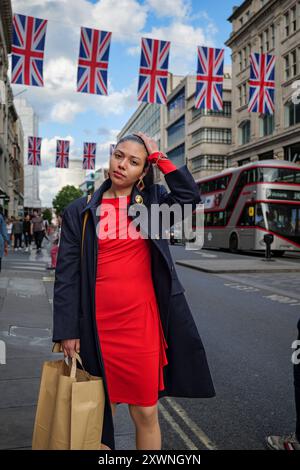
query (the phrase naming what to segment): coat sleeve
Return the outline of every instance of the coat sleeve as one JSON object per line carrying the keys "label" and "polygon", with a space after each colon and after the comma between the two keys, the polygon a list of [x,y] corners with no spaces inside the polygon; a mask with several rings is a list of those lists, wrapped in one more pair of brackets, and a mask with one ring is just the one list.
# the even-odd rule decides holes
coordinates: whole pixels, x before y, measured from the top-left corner
{"label": "coat sleeve", "polygon": [[164,203],[170,206],[174,204],[180,204],[183,208],[184,204],[192,204],[194,210],[197,204],[201,201],[200,192],[198,187],[193,177],[188,169],[186,165],[185,165],[165,175],[165,179],[170,189],[169,193],[165,187],[166,186],[160,185],[159,204],[163,204]]}
{"label": "coat sleeve", "polygon": [[62,222],[60,242],[55,273],[54,295],[53,302],[53,341],[58,342],[64,339],[76,339],[80,337],[79,325],[80,309],[81,304],[80,299],[80,286],[81,282],[80,263],[81,225],[78,220],[78,216],[71,210],[70,206],[65,209]]}

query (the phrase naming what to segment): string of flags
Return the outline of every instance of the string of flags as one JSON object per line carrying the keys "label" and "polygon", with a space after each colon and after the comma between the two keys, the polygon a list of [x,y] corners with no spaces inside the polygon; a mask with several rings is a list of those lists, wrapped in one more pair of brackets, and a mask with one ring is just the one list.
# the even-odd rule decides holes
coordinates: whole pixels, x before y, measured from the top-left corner
{"label": "string of flags", "polygon": [[[27,161],[28,165],[37,166],[41,166],[41,152],[42,138],[38,137],[30,136],[28,139],[28,159]],[[55,168],[69,168],[69,161],[70,141],[59,139],[56,143],[56,155]],[[82,168],[86,170],[95,170],[96,152],[96,143],[85,142],[83,146],[83,157]],[[116,144],[110,144],[110,155],[112,154]]]}
{"label": "string of flags", "polygon": [[[12,83],[30,86],[44,86],[43,75],[43,67],[47,20],[32,17],[14,13],[13,22],[12,68]],[[108,75],[109,53],[112,33],[89,28],[81,27],[77,73],[77,92],[101,95],[108,95],[107,82]],[[167,100],[168,67],[171,42],[147,38],[141,38],[141,51],[137,97],[138,101],[165,105]],[[198,46],[197,51],[197,60],[195,108],[217,111],[223,111],[224,49]],[[251,53],[250,62],[249,93],[248,111],[273,115],[275,107],[275,56],[268,54]]]}

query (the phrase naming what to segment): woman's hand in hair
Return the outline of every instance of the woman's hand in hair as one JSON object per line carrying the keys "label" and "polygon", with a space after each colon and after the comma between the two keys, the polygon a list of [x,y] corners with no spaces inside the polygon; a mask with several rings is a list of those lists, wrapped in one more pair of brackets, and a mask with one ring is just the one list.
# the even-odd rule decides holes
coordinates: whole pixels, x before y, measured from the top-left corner
{"label": "woman's hand in hair", "polygon": [[80,351],[80,339],[66,339],[68,340],[63,340],[62,339],[61,344],[63,351],[65,357],[74,357],[76,352],[79,353]]}
{"label": "woman's hand in hair", "polygon": [[137,132],[136,135],[138,135],[144,142],[146,148],[149,154],[149,155],[153,153],[159,151],[158,146],[156,141],[145,134],[141,132]]}

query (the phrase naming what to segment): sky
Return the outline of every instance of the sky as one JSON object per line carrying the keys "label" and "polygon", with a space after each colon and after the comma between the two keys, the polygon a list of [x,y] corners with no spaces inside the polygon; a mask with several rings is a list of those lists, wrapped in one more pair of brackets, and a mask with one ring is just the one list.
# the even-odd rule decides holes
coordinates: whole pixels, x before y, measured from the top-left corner
{"label": "sky", "polygon": [[[109,144],[116,142],[116,136],[139,105],[137,98],[138,72],[140,60],[140,45],[142,36],[170,41],[169,72],[180,75],[196,74],[196,49],[198,45],[223,47],[231,31],[231,25],[227,20],[231,13],[233,5],[240,4],[242,0],[12,0],[13,13],[29,15],[48,20],[44,61],[44,87],[28,87],[20,85],[12,85],[14,94],[25,98],[39,116],[39,137],[43,137],[42,150],[42,165],[39,169],[40,175],[40,195],[43,206],[50,206],[58,188],[57,172],[69,170],[55,168],[55,159],[56,139],[61,138],[71,141],[70,158],[81,158],[84,141],[97,142],[96,168],[108,166]],[[102,96],[76,92],[77,66],[81,26],[93,28],[112,32],[108,71],[108,96]],[[230,64],[230,51],[226,48],[225,63]]]}

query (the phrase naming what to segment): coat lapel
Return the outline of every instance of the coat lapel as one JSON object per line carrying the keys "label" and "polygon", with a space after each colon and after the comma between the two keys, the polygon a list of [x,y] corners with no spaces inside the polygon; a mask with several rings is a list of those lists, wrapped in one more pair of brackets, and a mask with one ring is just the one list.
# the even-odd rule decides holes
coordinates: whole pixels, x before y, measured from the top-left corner
{"label": "coat lapel", "polygon": [[[103,193],[108,190],[111,186],[111,179],[107,178],[102,184],[94,193],[89,203],[85,206],[81,212],[82,216],[88,210],[92,216],[94,227],[94,233],[96,233],[96,228],[99,222],[99,214],[97,214],[97,209],[102,199]],[[145,205],[147,209],[147,213],[150,214],[151,208],[151,204],[158,201],[151,201],[149,192],[145,191],[140,191],[134,184],[131,194],[130,201],[127,212],[129,216],[133,220],[140,215],[139,214],[131,215],[129,214],[131,206],[141,204]],[[149,239],[157,248],[166,262],[170,270],[170,264],[168,259],[162,247],[159,239],[151,238],[150,221],[150,215],[148,215],[147,220],[148,223],[146,227],[141,226],[141,230],[147,233]],[[142,198],[141,201],[143,202],[139,202],[140,198]]]}

